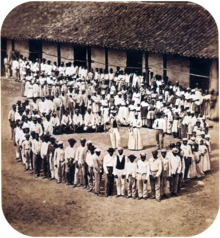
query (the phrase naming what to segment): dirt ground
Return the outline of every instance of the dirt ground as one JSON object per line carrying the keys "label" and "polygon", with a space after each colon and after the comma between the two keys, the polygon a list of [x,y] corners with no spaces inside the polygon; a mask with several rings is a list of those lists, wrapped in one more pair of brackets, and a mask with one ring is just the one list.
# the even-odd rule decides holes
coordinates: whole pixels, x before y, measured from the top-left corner
{"label": "dirt ground", "polygon": [[[191,236],[196,235],[206,230],[213,222],[217,215],[219,207],[219,123],[215,122],[209,122],[213,127],[210,131],[212,144],[211,165],[211,171],[206,175],[204,179],[193,179],[182,188],[181,196],[163,200],[159,203],[155,200],[143,200],[119,198],[112,196],[107,198],[94,195],[81,188],[74,188],[61,184],[57,185],[55,181],[44,180],[41,178],[35,179],[33,175],[24,172],[24,168],[21,163],[17,163],[15,159],[15,152],[13,144],[9,137],[9,125],[7,117],[12,104],[19,99],[25,99],[20,96],[20,84],[11,79],[7,80],[4,78],[1,85],[2,115],[2,202],[4,215],[11,226],[18,231],[23,234],[31,236]],[[67,147],[67,138],[74,137],[77,141],[76,148],[79,144],[79,139],[82,137],[92,140],[95,146],[100,147],[104,152],[110,145],[110,137],[108,133],[98,133],[96,134],[84,134],[62,135],[57,138],[65,141],[64,147]],[[148,159],[150,156],[150,152],[156,147],[154,131],[143,128],[141,132]],[[121,128],[120,130],[122,145],[125,149],[125,155],[132,153],[127,149],[128,137],[128,133],[127,128]],[[166,135],[165,140],[165,146],[168,145],[172,137]],[[133,154],[139,155],[140,151]],[[101,153],[104,156],[106,152]]]}

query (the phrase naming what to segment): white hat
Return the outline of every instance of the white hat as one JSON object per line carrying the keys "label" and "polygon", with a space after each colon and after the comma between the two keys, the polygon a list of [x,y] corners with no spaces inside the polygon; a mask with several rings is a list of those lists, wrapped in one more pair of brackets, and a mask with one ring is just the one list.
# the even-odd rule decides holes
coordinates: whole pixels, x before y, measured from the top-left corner
{"label": "white hat", "polygon": [[98,148],[94,150],[96,151],[94,152],[100,152],[102,151]]}
{"label": "white hat", "polygon": [[178,149],[174,147],[172,150],[172,152],[177,153],[180,151]]}
{"label": "white hat", "polygon": [[60,141],[56,144],[61,145],[63,144],[63,141]]}

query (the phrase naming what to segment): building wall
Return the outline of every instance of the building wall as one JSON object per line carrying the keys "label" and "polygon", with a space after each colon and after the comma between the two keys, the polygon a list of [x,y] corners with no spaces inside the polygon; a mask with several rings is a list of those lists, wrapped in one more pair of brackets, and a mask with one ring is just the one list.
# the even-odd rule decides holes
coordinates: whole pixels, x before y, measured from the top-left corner
{"label": "building wall", "polygon": [[15,51],[19,51],[22,56],[23,54],[23,57],[25,57],[29,58],[29,42],[27,41],[19,40],[15,40],[14,43],[14,49]]}
{"label": "building wall", "polygon": [[127,58],[126,51],[121,50],[109,49],[108,52],[108,69],[109,71],[111,67],[115,73],[117,66],[120,66],[121,70],[124,70],[127,64]]}
{"label": "building wall", "polygon": [[[104,71],[105,67],[105,50],[104,48],[96,47],[91,47],[91,60],[96,61],[98,62],[91,63],[91,69],[92,67],[95,73],[95,68],[99,68],[98,69],[102,68]],[[104,64],[97,63],[100,62]]]}
{"label": "building wall", "polygon": [[53,64],[53,62],[57,62],[58,65],[57,50],[57,43],[55,42],[43,41],[42,44],[42,58],[44,58],[51,61],[51,64]]}
{"label": "building wall", "polygon": [[9,56],[12,50],[12,40],[7,39],[7,55]]}
{"label": "building wall", "polygon": [[[61,58],[61,62],[65,62],[63,63],[65,64],[69,62],[72,62],[73,64],[74,54],[74,49],[72,44],[64,43],[60,43],[60,50]],[[65,58],[62,58],[63,57]]]}
{"label": "building wall", "polygon": [[148,58],[149,71],[154,73],[154,76],[158,74],[162,76],[163,76],[163,54],[150,52],[149,51]]}
{"label": "building wall", "polygon": [[[190,80],[189,82],[190,75],[189,77],[190,69],[190,60],[188,57],[184,57],[177,55],[167,55],[167,76],[169,77],[169,81],[170,81],[173,83],[175,83],[175,81],[179,81],[180,85],[181,85],[184,87],[189,87]],[[169,71],[169,69],[172,70],[174,71],[170,71]],[[179,71],[177,72],[173,72],[175,71]],[[181,72],[183,73],[178,73]]]}
{"label": "building wall", "polygon": [[216,91],[214,92],[218,91],[219,87],[218,82],[218,61],[217,59],[213,59],[211,62],[210,71],[209,86],[209,88],[210,92],[213,89]]}

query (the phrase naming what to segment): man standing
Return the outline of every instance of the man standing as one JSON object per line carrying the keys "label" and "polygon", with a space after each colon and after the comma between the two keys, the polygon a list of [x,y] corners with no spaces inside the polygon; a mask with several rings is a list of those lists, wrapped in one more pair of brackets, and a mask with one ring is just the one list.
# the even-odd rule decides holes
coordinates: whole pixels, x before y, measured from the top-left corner
{"label": "man standing", "polygon": [[171,158],[170,156],[169,171],[169,177],[171,177],[170,187],[171,195],[172,196],[178,196],[177,192],[178,188],[178,185],[179,175],[181,172],[181,160],[179,156],[177,155],[179,151],[177,148],[173,148],[172,151]]}
{"label": "man standing", "polygon": [[48,147],[49,161],[50,174],[51,176],[50,180],[54,180],[55,179],[55,175],[54,160],[54,155],[56,147],[56,143],[55,142],[56,140],[53,136],[51,139],[50,137],[50,142],[51,142]]}
{"label": "man standing", "polygon": [[82,137],[80,141],[81,145],[81,146],[76,149],[75,167],[75,171],[74,186],[72,187],[76,187],[78,183],[79,177],[81,175],[80,184],[86,186],[85,181],[85,165],[84,167],[86,160],[86,145],[85,147],[86,140],[83,138]]}
{"label": "man standing", "polygon": [[162,118],[161,117],[161,113],[159,112],[156,113],[157,119],[154,121],[153,128],[156,129],[156,139],[158,147],[158,149],[162,149],[163,148],[164,140],[163,142],[164,138],[164,132],[166,128],[165,129],[166,124],[164,119]]}
{"label": "man standing", "polygon": [[26,135],[25,133],[26,140],[23,141],[22,146],[22,147],[24,151],[25,163],[25,167],[26,167],[25,171],[27,171],[31,168],[29,167],[31,160],[30,162],[30,158],[31,144],[29,139],[30,137],[31,136],[27,133]]}
{"label": "man standing", "polygon": [[42,142],[39,138],[39,134],[37,133],[35,133],[35,138],[32,143],[33,160],[33,164],[35,172],[35,176],[36,178],[39,177],[40,173],[41,165],[41,157],[40,155]]}
{"label": "man standing", "polygon": [[160,186],[161,186],[160,182],[160,178],[162,171],[162,162],[160,158],[158,158],[158,152],[157,150],[153,150],[152,153],[153,157],[149,159],[150,178],[151,188],[152,197],[150,198],[152,199],[156,198],[156,199],[159,203],[161,200]]}
{"label": "man standing", "polygon": [[74,177],[75,167],[75,158],[76,152],[75,148],[73,148],[76,142],[76,140],[72,138],[68,140],[69,144],[69,145],[65,150],[65,154],[66,174],[67,185],[70,185],[72,182]]}
{"label": "man standing", "polygon": [[49,140],[50,137],[48,133],[47,135],[45,135],[43,139],[44,139],[44,142],[42,143],[41,150],[41,156],[43,163],[43,169],[44,175],[43,179],[50,178],[49,162],[49,157],[48,148],[50,143]]}
{"label": "man standing", "polygon": [[133,197],[135,200],[136,196],[136,177],[137,167],[137,163],[133,161],[136,159],[136,156],[132,154],[128,156],[128,157],[130,161],[126,163],[126,170],[125,168],[127,181],[128,189],[128,194],[127,198],[129,198]]}
{"label": "man standing", "polygon": [[55,174],[55,178],[57,179],[57,184],[62,183],[62,180],[64,176],[64,166],[65,160],[64,156],[63,143],[62,141],[59,141],[57,145],[58,145],[58,147],[55,151],[54,158]]}
{"label": "man standing", "polygon": [[113,154],[115,150],[112,148],[110,148],[106,151],[108,151],[108,154],[104,157],[103,168],[105,172],[105,196],[107,197],[113,193],[114,180],[113,169],[114,163],[114,159]]}
{"label": "man standing", "polygon": [[16,106],[14,103],[12,106],[12,111],[11,109],[8,116],[9,124],[10,122],[11,132],[11,136],[10,138],[12,141],[13,137],[13,133],[15,126],[15,120]]}
{"label": "man standing", "polygon": [[144,200],[146,200],[148,195],[147,188],[147,181],[149,184],[149,165],[147,160],[146,162],[146,155],[145,153],[141,153],[140,155],[141,159],[139,161],[138,159],[137,166],[138,166],[137,170],[137,174],[138,190],[138,196],[139,196],[138,200],[144,198]]}
{"label": "man standing", "polygon": [[114,109],[112,112],[112,116],[110,118],[110,137],[113,150],[114,149],[118,148],[120,144],[120,135],[118,129],[118,118],[116,116],[116,112]]}
{"label": "man standing", "polygon": [[161,187],[161,196],[166,197],[164,198],[169,198],[170,190],[170,184],[169,180],[170,182],[169,171],[169,166],[170,160],[168,156],[167,155],[167,151],[164,149],[161,150],[162,160],[163,168],[162,175],[161,184],[162,182]]}
{"label": "man standing", "polygon": [[100,186],[103,169],[103,160],[101,156],[100,157],[101,151],[98,147],[95,151],[96,155],[94,158],[93,163],[93,170],[95,178],[95,195],[96,193],[98,197],[100,193]]}
{"label": "man standing", "polygon": [[123,153],[123,149],[124,148],[120,147],[118,149],[118,155],[115,156],[114,161],[114,166],[113,173],[116,180],[117,193],[116,197],[124,196],[124,192],[125,176],[125,167],[127,159],[127,155],[126,157]]}

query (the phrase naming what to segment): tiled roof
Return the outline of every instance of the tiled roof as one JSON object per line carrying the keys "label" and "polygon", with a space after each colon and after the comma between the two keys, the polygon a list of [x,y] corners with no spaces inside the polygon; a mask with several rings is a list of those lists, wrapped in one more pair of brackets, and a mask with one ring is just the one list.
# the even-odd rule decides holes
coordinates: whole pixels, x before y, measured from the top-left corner
{"label": "tiled roof", "polygon": [[11,39],[33,39],[63,42],[68,42],[76,44],[96,46],[119,49],[141,50],[155,52],[177,54],[190,57],[218,58],[218,33],[216,24],[210,13],[200,6],[192,3],[158,3],[130,2],[126,3],[104,2],[27,2],[17,7],[10,12],[6,18],[2,27],[1,36]]}

